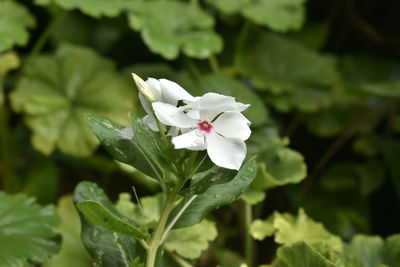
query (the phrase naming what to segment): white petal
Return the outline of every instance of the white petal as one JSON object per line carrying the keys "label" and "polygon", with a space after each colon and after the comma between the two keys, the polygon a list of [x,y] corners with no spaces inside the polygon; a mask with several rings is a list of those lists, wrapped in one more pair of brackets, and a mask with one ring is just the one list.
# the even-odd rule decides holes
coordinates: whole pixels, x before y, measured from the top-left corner
{"label": "white petal", "polygon": [[197,107],[200,111],[200,115],[202,120],[212,120],[219,114],[223,112],[230,111],[236,111],[240,112],[248,108],[250,106],[235,101],[233,97],[223,95],[215,93],[207,93],[201,97],[201,99],[196,102],[198,106]]}
{"label": "white petal", "polygon": [[151,114],[149,114],[144,117],[143,116],[143,121],[151,130],[159,132],[158,127],[156,121],[153,115]]}
{"label": "white petal", "polygon": [[159,80],[158,80],[154,78],[148,78],[146,81],[146,82],[150,87],[153,91],[153,93],[155,96],[156,101],[161,101],[162,91],[162,89]]}
{"label": "white petal", "polygon": [[226,137],[237,138],[242,140],[246,140],[250,137],[251,133],[249,126],[249,120],[245,116],[238,112],[224,112],[212,123],[213,129],[218,133]]}
{"label": "white petal", "polygon": [[190,110],[185,113],[189,116],[189,117],[193,119],[200,120],[200,114],[199,110],[195,109],[190,109]]}
{"label": "white petal", "polygon": [[151,113],[150,102],[140,93],[138,94],[140,102],[143,108],[146,112],[146,113],[150,114]]}
{"label": "white petal", "polygon": [[196,150],[202,150],[206,149],[207,146],[204,139],[204,135],[202,134],[198,134],[200,133],[198,129],[196,129],[184,134],[177,136],[172,139],[172,141],[176,149],[187,148],[185,149]]}
{"label": "white petal", "polygon": [[174,137],[178,135],[179,133],[179,128],[175,127],[170,127],[169,132],[168,130],[167,136],[171,136]]}
{"label": "white petal", "polygon": [[184,100],[183,102],[186,104],[190,104],[197,101],[201,99],[201,97],[199,96],[194,96],[196,97],[192,97],[194,98],[190,100]]}
{"label": "white petal", "polygon": [[224,168],[231,169],[239,170],[245,158],[247,150],[245,143],[241,140],[236,138],[223,137],[215,132],[210,133],[206,135],[207,148],[207,152],[211,160],[217,165]]}
{"label": "white petal", "polygon": [[182,128],[189,128],[194,127],[197,125],[198,121],[193,119],[188,116],[180,109],[170,104],[159,102],[152,103],[156,115],[162,124]]}
{"label": "white petal", "polygon": [[162,100],[162,102],[171,104],[176,106],[179,100],[189,101],[193,101],[196,99],[195,98],[179,85],[177,83],[170,81],[166,79],[160,79],[159,81],[161,86],[162,96],[161,102]]}

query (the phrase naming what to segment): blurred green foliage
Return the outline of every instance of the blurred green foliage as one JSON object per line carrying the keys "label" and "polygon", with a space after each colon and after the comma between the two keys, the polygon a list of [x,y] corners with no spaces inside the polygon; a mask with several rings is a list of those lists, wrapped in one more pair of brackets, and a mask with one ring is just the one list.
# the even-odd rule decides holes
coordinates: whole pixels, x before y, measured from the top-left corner
{"label": "blurred green foliage", "polygon": [[[167,78],[179,83],[192,94],[199,95],[212,91],[236,97],[238,101],[251,104],[245,114],[252,123],[253,134],[248,143],[249,155],[257,155],[257,176],[239,201],[210,215],[208,210],[234,201],[223,196],[225,191],[239,195],[248,184],[245,175],[238,174],[229,186],[213,185],[204,193],[201,184],[197,186],[201,211],[187,212],[178,225],[188,226],[207,218],[197,225],[173,231],[165,246],[164,267],[196,263],[200,266],[232,266],[247,261],[242,234],[247,228],[256,240],[274,236],[274,241],[267,238],[254,249],[257,264],[268,263],[275,267],[330,266],[369,267],[400,266],[399,222],[400,192],[400,120],[399,1],[357,0],[320,1],[315,0],[143,0],[0,0],[0,180],[1,184],[0,201],[0,266],[24,266],[28,262],[38,264],[46,261],[60,250],[60,238],[51,230],[56,228],[63,237],[60,254],[43,266],[91,266],[91,260],[78,239],[80,228],[70,198],[59,198],[65,194],[72,194],[74,186],[83,180],[93,180],[107,190],[110,198],[94,184],[81,184],[74,193],[100,202],[117,217],[124,215],[132,221],[132,227],[153,225],[159,219],[159,196],[145,196],[158,190],[147,176],[157,177],[147,164],[163,166],[163,158],[146,159],[156,144],[151,142],[151,133],[141,134],[148,150],[140,155],[125,126],[139,121],[127,112],[141,113],[130,73],[134,72],[143,77]],[[125,257],[134,267],[143,254],[137,241],[121,233],[115,235],[100,227],[83,222],[82,235],[84,245],[95,262],[108,266],[122,266],[120,244],[131,250]],[[119,192],[128,192],[134,184],[143,204],[143,212],[126,194],[113,206]],[[53,206],[39,206],[31,197],[22,196],[20,192],[32,196],[43,205],[59,202],[60,226]],[[100,148],[97,136],[114,159],[132,166],[122,168]],[[250,206],[252,224],[246,223],[242,206]],[[98,114],[89,118],[89,127],[84,119],[87,113]],[[208,199],[209,194],[222,196],[213,202]],[[115,258],[104,258],[105,253],[115,253]],[[133,216],[145,214],[142,222]],[[194,192],[185,192],[187,200]]]}

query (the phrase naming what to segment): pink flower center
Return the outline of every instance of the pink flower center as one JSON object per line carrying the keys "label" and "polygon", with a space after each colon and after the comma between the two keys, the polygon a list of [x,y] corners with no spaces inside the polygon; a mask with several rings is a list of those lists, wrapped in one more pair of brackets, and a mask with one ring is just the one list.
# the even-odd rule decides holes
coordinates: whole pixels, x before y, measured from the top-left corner
{"label": "pink flower center", "polygon": [[213,127],[212,124],[211,124],[207,121],[203,121],[199,123],[198,124],[198,125],[201,131],[203,131],[207,133],[210,133]]}

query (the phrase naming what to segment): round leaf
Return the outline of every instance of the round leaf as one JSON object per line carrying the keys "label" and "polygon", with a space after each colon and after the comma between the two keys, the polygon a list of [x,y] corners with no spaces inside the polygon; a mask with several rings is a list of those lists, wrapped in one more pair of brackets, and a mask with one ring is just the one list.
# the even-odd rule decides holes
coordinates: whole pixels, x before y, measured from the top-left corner
{"label": "round leaf", "polygon": [[35,203],[34,199],[21,194],[13,195],[8,195],[0,191],[0,266],[9,267],[22,267],[28,261],[39,262],[44,262],[59,251],[61,238],[51,230],[56,227],[59,221],[53,206],[42,207]]}
{"label": "round leaf", "polygon": [[135,30],[140,30],[144,41],[152,52],[157,53],[168,59],[174,59],[178,57],[180,51],[191,57],[200,58],[206,58],[213,54],[220,52],[222,49],[222,40],[212,29],[214,25],[214,19],[197,5],[186,2],[157,0],[159,1],[148,1],[135,5],[129,15],[130,26]]}
{"label": "round leaf", "polygon": [[127,123],[127,112],[133,108],[134,98],[133,91],[127,82],[116,71],[112,62],[98,55],[90,49],[70,45],[66,45],[58,49],[54,56],[44,55],[38,57],[27,63],[23,76],[16,89],[11,95],[12,105],[15,111],[23,113],[27,124],[33,131],[32,142],[35,148],[45,154],[49,154],[57,147],[64,153],[76,156],[87,156],[97,147],[98,141],[87,125],[84,117],[84,113],[94,113],[112,118],[118,122]]}
{"label": "round leaf", "polygon": [[29,35],[27,29],[35,26],[35,19],[28,11],[24,6],[14,1],[6,0],[0,2],[0,52],[10,49],[14,45],[18,45],[23,46],[27,44]]}

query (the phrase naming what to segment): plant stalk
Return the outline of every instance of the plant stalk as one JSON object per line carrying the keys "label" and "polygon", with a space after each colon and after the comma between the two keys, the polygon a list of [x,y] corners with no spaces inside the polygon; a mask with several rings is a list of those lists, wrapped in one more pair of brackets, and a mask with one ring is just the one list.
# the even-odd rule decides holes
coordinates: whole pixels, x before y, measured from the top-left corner
{"label": "plant stalk", "polygon": [[214,55],[212,55],[208,58],[211,69],[214,74],[218,74],[221,73],[221,69],[217,59]]}
{"label": "plant stalk", "polygon": [[146,250],[146,267],[154,267],[155,265],[157,253],[158,249],[162,243],[162,242],[161,238],[164,232],[167,221],[170,213],[174,206],[174,204],[175,194],[169,194],[166,199],[166,201],[159,221],[157,225],[152,239]]}
{"label": "plant stalk", "polygon": [[60,11],[52,17],[51,21],[49,22],[32,49],[29,54],[27,58],[28,62],[30,59],[38,54],[46,43],[51,34],[59,22],[64,18],[67,13],[68,12],[62,11]]}
{"label": "plant stalk", "polygon": [[252,222],[252,206],[246,202],[244,202],[245,204],[245,259],[248,266],[250,267],[254,266],[253,265],[254,245],[253,240],[250,234],[250,226]]}

